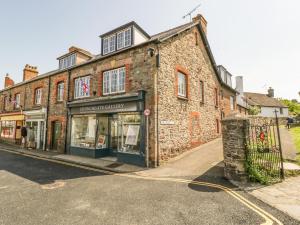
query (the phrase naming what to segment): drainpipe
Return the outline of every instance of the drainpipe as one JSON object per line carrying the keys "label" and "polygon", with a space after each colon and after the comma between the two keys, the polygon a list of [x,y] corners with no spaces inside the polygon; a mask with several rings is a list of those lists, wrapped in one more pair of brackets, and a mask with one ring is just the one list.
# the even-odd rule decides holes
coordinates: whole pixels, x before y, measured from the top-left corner
{"label": "drainpipe", "polygon": [[45,146],[48,146],[48,123],[49,113],[50,97],[50,91],[51,79],[50,77],[52,76],[49,76],[48,79],[48,91],[47,100],[46,115],[45,127],[46,135],[44,133],[45,137],[45,141],[43,150],[45,151],[47,147]]}
{"label": "drainpipe", "polygon": [[68,69],[68,73],[67,86],[67,91],[66,106],[67,110],[66,114],[66,118],[65,125],[66,123],[65,134],[65,148],[64,153],[67,153],[67,150],[68,144],[67,144],[69,140],[68,139],[69,117],[69,109],[67,105],[68,101],[69,103],[70,89],[70,83],[71,75],[71,71],[72,70]]}
{"label": "drainpipe", "polygon": [[156,163],[155,167],[158,167],[160,164],[160,159],[159,142],[159,104],[158,97],[159,99],[158,92],[158,79],[159,75],[160,59],[159,42],[159,41],[155,43],[156,45],[157,53],[155,56],[156,63],[156,67],[157,73],[156,71],[155,88],[155,92],[156,100],[155,98],[156,106],[156,154],[155,152]]}

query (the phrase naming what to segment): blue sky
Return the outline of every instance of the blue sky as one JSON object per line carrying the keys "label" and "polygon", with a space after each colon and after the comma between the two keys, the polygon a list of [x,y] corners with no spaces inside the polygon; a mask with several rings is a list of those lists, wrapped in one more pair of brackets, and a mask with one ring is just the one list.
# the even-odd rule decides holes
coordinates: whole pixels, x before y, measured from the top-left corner
{"label": "blue sky", "polygon": [[296,0],[281,1],[277,0],[253,0],[249,1],[231,0],[155,0],[148,1],[136,0],[112,0],[106,1],[87,0],[83,1],[75,0],[59,0],[45,1],[32,0],[22,1],[12,0],[1,2],[0,9],[0,81],[3,85],[4,76],[8,72],[16,82],[20,82],[22,78],[22,70],[27,63],[38,67],[41,74],[58,68],[57,57],[65,53],[72,44],[99,55],[100,50],[100,42],[99,35],[127,22],[134,20],[151,35],[184,23],[189,21],[181,17],[198,4],[202,4],[198,11],[204,15],[208,22],[208,38],[217,63],[223,65],[234,75],[240,75],[244,76],[245,91],[265,93],[269,86],[274,87],[276,97],[293,98],[299,98],[298,93],[300,89],[300,65],[299,61],[300,45],[300,1]]}

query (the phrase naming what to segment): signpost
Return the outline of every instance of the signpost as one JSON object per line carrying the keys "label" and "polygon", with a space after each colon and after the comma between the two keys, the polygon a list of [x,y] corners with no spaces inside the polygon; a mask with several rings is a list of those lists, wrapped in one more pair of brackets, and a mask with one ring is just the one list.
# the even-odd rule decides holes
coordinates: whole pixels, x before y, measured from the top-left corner
{"label": "signpost", "polygon": [[149,109],[145,109],[144,112],[144,114],[146,118],[146,166],[148,169],[149,165],[149,116],[151,112]]}

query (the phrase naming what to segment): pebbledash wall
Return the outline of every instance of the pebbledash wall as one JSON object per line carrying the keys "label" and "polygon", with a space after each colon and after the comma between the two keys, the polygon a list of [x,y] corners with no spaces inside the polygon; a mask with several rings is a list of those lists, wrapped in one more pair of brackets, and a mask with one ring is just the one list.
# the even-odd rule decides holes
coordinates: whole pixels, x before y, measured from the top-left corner
{"label": "pebbledash wall", "polygon": [[[33,80],[16,88],[26,89],[26,108],[31,109],[39,109],[46,106],[48,118],[46,139],[47,143],[46,149],[52,149],[55,143],[58,152],[70,154],[71,118],[72,107],[77,104],[89,104],[96,101],[103,102],[115,101],[124,98],[143,92],[143,109],[150,109],[149,124],[149,155],[150,165],[154,166],[159,165],[186,151],[221,136],[221,118],[222,110],[226,109],[226,113],[231,114],[229,97],[237,93],[233,90],[228,88],[220,81],[207,46],[205,33],[199,22],[194,24],[170,38],[157,42],[149,42],[106,56],[95,58],[85,63],[61,71],[57,71],[43,78]],[[103,72],[120,67],[126,67],[125,93],[114,95],[104,96],[102,92],[103,88]],[[81,99],[74,99],[74,83],[76,78],[90,75],[89,97]],[[177,75],[178,71],[184,73],[187,77],[187,98],[178,97],[178,86]],[[43,87],[43,104],[37,107],[33,105],[33,90],[39,86]],[[145,159],[145,116],[139,111],[142,122],[141,128],[142,134],[142,155]],[[57,101],[57,85],[60,81],[64,83],[64,92],[63,101]],[[204,83],[204,102],[200,101],[201,92],[200,87],[200,82]],[[61,131],[53,141],[53,133],[58,123]],[[226,90],[229,94],[221,98],[221,90]],[[154,51],[153,55],[149,54],[149,49]],[[8,91],[14,93],[14,87]],[[5,91],[0,94],[5,95]],[[3,98],[0,103],[3,104]]]}

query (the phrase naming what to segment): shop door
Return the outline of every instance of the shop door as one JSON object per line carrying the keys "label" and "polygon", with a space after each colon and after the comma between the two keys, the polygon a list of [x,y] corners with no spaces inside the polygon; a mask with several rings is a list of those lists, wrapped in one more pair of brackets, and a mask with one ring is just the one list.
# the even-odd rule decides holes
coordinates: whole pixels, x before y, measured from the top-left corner
{"label": "shop door", "polygon": [[119,138],[119,132],[118,125],[119,127],[118,120],[119,119],[112,117],[111,116],[109,120],[110,132],[110,136],[109,147],[113,152],[117,152],[118,148]]}
{"label": "shop door", "polygon": [[58,142],[60,138],[61,132],[61,122],[57,121],[55,121],[54,123],[53,121],[52,128],[52,140],[51,147],[52,145],[52,150],[58,150]]}

